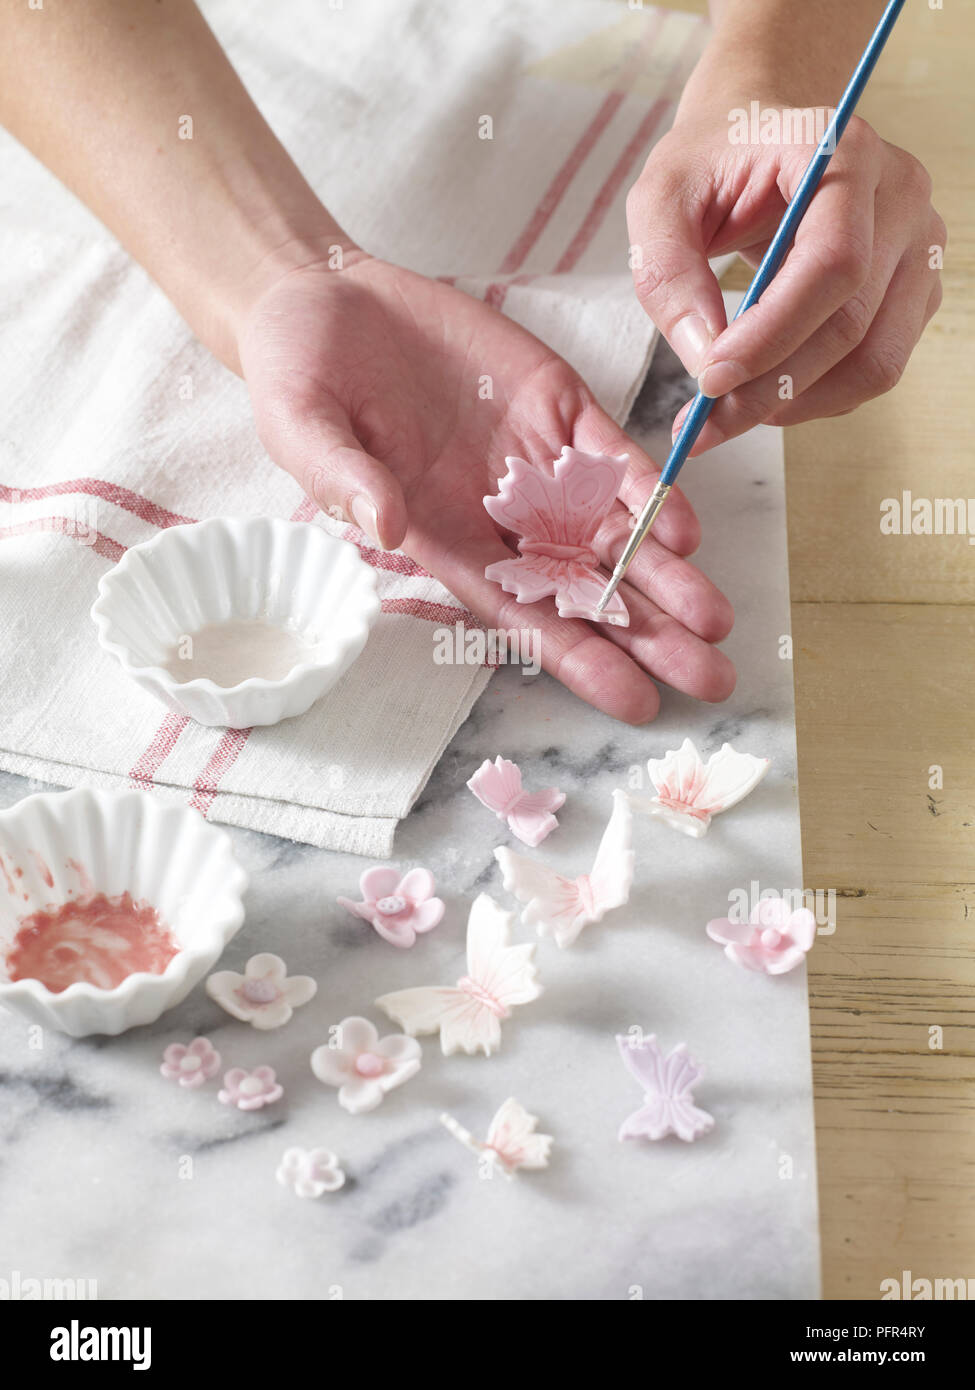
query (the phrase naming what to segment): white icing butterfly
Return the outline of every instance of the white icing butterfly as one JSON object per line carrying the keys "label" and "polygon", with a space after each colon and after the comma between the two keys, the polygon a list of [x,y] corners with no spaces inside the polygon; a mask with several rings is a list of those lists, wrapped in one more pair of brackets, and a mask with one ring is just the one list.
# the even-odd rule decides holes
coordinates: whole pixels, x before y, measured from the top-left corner
{"label": "white icing butterfly", "polygon": [[513,946],[509,945],[514,914],[503,910],[488,894],[480,894],[471,907],[467,933],[467,973],[452,987],[425,987],[402,990],[379,997],[375,1004],[412,1036],[440,1032],[442,1053],[447,1056],[459,1050],[472,1054],[481,1051],[488,1056],[500,1046],[502,1020],[508,1018],[513,1007],[539,998],[543,988],[535,981],[536,967],[530,962],[536,947],[532,944]]}
{"label": "white icing butterfly", "polygon": [[478,1141],[450,1115],[442,1114],[440,1120],[452,1135],[483,1160],[487,1160],[489,1173],[499,1172],[510,1180],[519,1168],[541,1169],[548,1166],[552,1137],[544,1134],[536,1134],[537,1117],[530,1115],[516,1099],[510,1097],[501,1105],[491,1122],[485,1142]]}
{"label": "white icing butterfly", "polygon": [[648,771],[657,793],[653,799],[630,795],[633,807],[665,820],[667,824],[694,838],[704,837],[713,816],[738,803],[764,778],[770,766],[770,759],[737,752],[727,743],[704,763],[692,740],[687,737],[679,750],[667,752],[665,758],[647,761]]}
{"label": "white icing butterfly", "polygon": [[521,920],[527,925],[536,925],[539,936],[553,935],[559,947],[571,945],[588,924],[600,921],[607,912],[628,902],[634,869],[634,856],[631,846],[632,815],[626,793],[617,789],[613,794],[613,810],[599,845],[591,872],[574,879],[566,878],[542,864],[503,847],[495,849],[495,856],[502,870],[504,887],[525,905]]}

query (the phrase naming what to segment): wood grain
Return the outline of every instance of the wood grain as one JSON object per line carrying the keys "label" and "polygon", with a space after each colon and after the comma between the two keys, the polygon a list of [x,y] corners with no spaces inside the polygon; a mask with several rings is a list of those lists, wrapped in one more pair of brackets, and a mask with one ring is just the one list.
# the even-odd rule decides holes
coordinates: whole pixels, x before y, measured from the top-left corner
{"label": "wood grain", "polygon": [[[948,0],[940,11],[919,2],[906,7],[860,109],[886,139],[911,150],[933,174],[936,205],[950,227],[942,305],[895,391],[847,416],[793,428],[785,437],[804,879],[807,886],[838,890],[837,932],[819,939],[810,959],[809,976],[825,1298],[878,1299],[884,1277],[975,1278],[975,598],[975,548],[965,535],[883,535],[880,504],[907,489],[916,497],[974,498],[975,395],[972,296],[975,274],[972,52],[975,48],[975,6],[962,0]],[[726,283],[743,288],[749,276],[739,267]],[[928,787],[934,765],[942,768],[943,788]]]}

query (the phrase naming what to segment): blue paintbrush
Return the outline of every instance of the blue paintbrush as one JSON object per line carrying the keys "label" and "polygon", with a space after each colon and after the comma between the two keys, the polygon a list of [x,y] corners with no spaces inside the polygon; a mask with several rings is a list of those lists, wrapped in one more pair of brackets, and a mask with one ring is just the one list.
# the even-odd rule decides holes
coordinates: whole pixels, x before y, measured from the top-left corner
{"label": "blue paintbrush", "polygon": [[[835,111],[834,115],[809,163],[759,267],[735,315],[736,319],[757,302],[778,271],[793,241],[796,232],[854,110],[904,4],[904,0],[890,0]],[[635,523],[630,537],[596,608],[601,613],[615,592],[636,552],[648,534],[705,422],[716,400],[698,392],[678,434],[657,484]]]}

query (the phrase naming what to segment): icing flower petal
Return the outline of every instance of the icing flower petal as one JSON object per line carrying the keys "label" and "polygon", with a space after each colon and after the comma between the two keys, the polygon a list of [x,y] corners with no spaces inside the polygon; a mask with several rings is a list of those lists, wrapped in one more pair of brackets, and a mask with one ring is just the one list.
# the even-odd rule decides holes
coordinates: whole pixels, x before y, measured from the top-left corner
{"label": "icing flower petal", "polygon": [[342,1085],[338,1096],[339,1104],[350,1113],[355,1114],[367,1113],[380,1105],[384,1095],[383,1089],[377,1080],[369,1080],[358,1076]]}
{"label": "icing flower petal", "polygon": [[440,923],[444,915],[445,905],[439,898],[430,898],[418,904],[412,915],[411,924],[415,932],[421,934],[431,930]]}
{"label": "icing flower petal", "polygon": [[310,976],[290,976],[282,982],[282,997],[292,1009],[300,1006],[311,1000],[317,992],[317,982]]}
{"label": "icing flower petal", "polygon": [[350,1016],[342,1021],[334,1031],[332,1035],[337,1045],[337,1050],[353,1055],[374,1049],[380,1040],[378,1030],[372,1022],[361,1016]]}
{"label": "icing flower petal", "polygon": [[405,897],[415,904],[421,903],[428,899],[432,898],[435,891],[435,881],[433,875],[428,869],[421,867],[415,867],[407,872],[399,881],[392,891],[397,894]]}
{"label": "icing flower petal", "polygon": [[711,939],[723,944],[734,943],[744,945],[751,939],[754,930],[751,923],[736,923],[727,918],[709,920],[706,926],[706,932]]}
{"label": "icing flower petal", "polygon": [[364,900],[368,903],[374,903],[379,899],[396,893],[399,885],[399,875],[397,870],[389,866],[374,866],[365,870],[360,877],[359,887]]}

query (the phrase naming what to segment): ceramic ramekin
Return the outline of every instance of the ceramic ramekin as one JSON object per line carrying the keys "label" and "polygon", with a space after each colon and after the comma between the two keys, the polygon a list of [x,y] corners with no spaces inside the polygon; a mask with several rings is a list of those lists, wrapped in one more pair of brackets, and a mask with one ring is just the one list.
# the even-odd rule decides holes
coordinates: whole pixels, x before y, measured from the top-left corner
{"label": "ceramic ramekin", "polygon": [[[380,610],[374,574],[353,545],[331,536],[317,526],[272,518],[216,519],[166,529],[149,541],[131,548],[99,582],[98,596],[91,610],[102,648],[116,657],[129,676],[168,707],[205,725],[247,728],[302,714],[339,680],[362,650]],[[269,679],[256,674],[232,686],[221,686],[205,676],[180,682],[163,667],[168,653],[186,638],[211,625],[256,619],[297,634],[310,651],[283,679]]]}
{"label": "ceramic ramekin", "polygon": [[[149,1023],[180,1002],[211,968],[244,920],[242,896],[248,880],[234,857],[229,836],[188,807],[163,803],[148,792],[77,789],[29,796],[0,815],[0,854],[5,872],[0,877],[0,1004],[23,1014],[36,1023],[79,1037],[94,1033],[118,1034],[134,1026]],[[78,981],[57,994],[32,978],[10,982],[5,959],[22,919],[35,912],[100,892],[111,898],[128,892],[136,902],[149,902],[180,948],[162,974],[133,973],[111,990]]]}

